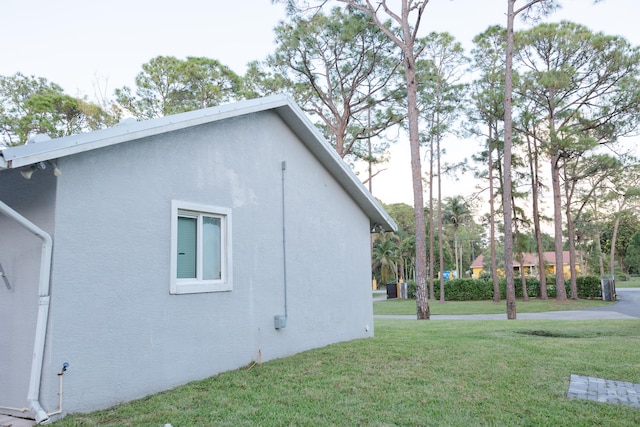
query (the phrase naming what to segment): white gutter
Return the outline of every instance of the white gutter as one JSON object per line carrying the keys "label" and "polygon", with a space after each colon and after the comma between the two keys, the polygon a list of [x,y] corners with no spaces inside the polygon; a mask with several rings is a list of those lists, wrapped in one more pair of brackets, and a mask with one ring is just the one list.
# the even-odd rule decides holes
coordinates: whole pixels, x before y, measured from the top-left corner
{"label": "white gutter", "polygon": [[40,271],[38,313],[32,362],[29,388],[27,398],[30,410],[34,415],[37,423],[42,423],[49,420],[49,416],[42,407],[39,400],[40,387],[47,329],[49,305],[50,277],[52,257],[52,240],[51,236],[4,203],[0,200],[0,212],[16,221],[27,230],[43,240]]}

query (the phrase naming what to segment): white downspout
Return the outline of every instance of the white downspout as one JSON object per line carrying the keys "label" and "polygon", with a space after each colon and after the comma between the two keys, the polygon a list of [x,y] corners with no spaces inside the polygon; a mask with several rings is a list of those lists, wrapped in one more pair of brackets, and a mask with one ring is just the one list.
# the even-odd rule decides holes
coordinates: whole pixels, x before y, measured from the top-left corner
{"label": "white downspout", "polygon": [[30,232],[43,240],[39,282],[39,290],[38,313],[29,387],[27,399],[30,409],[34,415],[37,423],[48,421],[49,416],[42,407],[39,400],[40,387],[47,329],[49,305],[50,277],[52,257],[52,246],[53,244],[51,236],[4,203],[0,200],[0,212],[13,219]]}

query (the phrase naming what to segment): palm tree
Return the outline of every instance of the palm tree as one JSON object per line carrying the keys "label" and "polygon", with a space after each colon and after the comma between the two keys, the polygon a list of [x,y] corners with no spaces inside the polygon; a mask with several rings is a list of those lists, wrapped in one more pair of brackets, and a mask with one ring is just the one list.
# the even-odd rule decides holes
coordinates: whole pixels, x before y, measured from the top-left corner
{"label": "palm tree", "polygon": [[454,240],[454,248],[456,271],[459,277],[461,277],[460,269],[462,268],[462,248],[458,243],[458,235],[460,228],[467,220],[471,214],[469,206],[462,196],[456,196],[445,198],[445,210],[443,213],[443,222],[450,224],[452,229]]}
{"label": "palm tree", "polygon": [[373,243],[372,254],[372,267],[374,271],[379,270],[381,282],[388,283],[393,280],[397,280],[398,276],[398,263],[402,261],[399,245],[400,241],[399,237],[395,233],[386,232],[380,234]]}
{"label": "palm tree", "polygon": [[415,275],[415,236],[407,236],[401,240],[400,247],[400,252],[402,259],[402,264],[403,270],[401,278],[414,281],[416,280]]}

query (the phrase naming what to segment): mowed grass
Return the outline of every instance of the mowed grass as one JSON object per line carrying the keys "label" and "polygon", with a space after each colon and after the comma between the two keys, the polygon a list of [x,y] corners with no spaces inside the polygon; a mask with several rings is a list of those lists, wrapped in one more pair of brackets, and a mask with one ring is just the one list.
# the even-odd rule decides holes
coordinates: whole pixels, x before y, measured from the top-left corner
{"label": "mowed grass", "polygon": [[639,408],[566,398],[571,373],[640,383],[640,320],[559,321],[422,321],[387,319],[375,319],[375,338],[351,341],[308,351],[297,355],[226,373],[106,410],[86,415],[69,415],[55,426],[160,426],[170,422],[173,426],[540,426],[636,426],[640,424]]}
{"label": "mowed grass", "polygon": [[[498,303],[488,300],[481,301],[451,301],[443,303],[436,301],[429,301],[430,314],[437,315],[491,314],[506,313],[506,304],[505,300]],[[534,313],[552,311],[579,310],[609,305],[614,303],[612,302],[597,300],[571,300],[564,302],[559,302],[554,299],[544,300],[532,298],[525,302],[518,298],[516,304],[516,309],[518,313]],[[416,315],[416,300],[390,299],[391,300],[374,301],[374,314],[385,315]]]}
{"label": "mowed grass", "polygon": [[640,276],[638,277],[630,277],[628,281],[617,281],[615,285],[619,288],[629,287],[630,288],[636,288],[640,287]]}

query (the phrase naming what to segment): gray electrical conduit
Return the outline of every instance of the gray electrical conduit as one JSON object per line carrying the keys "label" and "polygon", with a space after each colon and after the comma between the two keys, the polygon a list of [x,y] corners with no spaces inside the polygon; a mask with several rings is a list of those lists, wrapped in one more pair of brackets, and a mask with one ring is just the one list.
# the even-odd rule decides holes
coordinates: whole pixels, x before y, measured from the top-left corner
{"label": "gray electrical conduit", "polygon": [[287,256],[286,251],[286,232],[285,209],[285,173],[287,165],[286,161],[282,161],[282,227],[283,249],[283,274],[284,296],[284,310],[285,322],[288,316],[287,297],[287,265],[286,261]]}
{"label": "gray electrical conduit", "polygon": [[39,284],[39,290],[38,313],[33,354],[29,387],[27,398],[30,410],[34,415],[37,423],[42,423],[49,420],[49,415],[45,412],[40,403],[39,398],[40,387],[47,329],[49,307],[50,299],[49,295],[50,287],[50,278],[52,254],[52,240],[51,236],[4,203],[0,200],[0,212],[10,218],[16,221],[27,230],[43,240]]}

